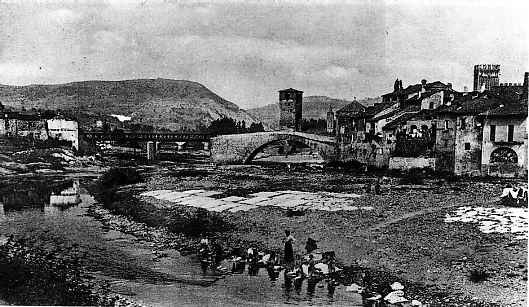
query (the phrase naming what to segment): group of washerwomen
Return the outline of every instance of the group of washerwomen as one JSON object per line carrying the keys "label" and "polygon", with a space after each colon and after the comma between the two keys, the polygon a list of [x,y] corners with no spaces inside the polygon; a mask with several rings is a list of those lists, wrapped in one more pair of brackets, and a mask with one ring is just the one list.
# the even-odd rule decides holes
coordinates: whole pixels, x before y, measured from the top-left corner
{"label": "group of washerwomen", "polygon": [[[272,280],[277,279],[280,271],[285,269],[285,276],[291,278],[299,278],[303,277],[314,278],[320,276],[334,273],[335,269],[335,260],[333,252],[325,253],[322,262],[325,263],[327,269],[323,272],[319,269],[312,252],[317,250],[317,241],[309,237],[305,246],[307,256],[301,261],[296,262],[293,245],[295,240],[290,231],[285,229],[283,266],[276,252],[272,251],[265,253],[254,247],[249,247],[244,258],[238,251],[231,252],[231,258],[232,266],[231,271],[234,273],[244,273],[245,265],[248,264],[248,275],[257,275],[260,268],[266,268]],[[213,270],[223,270],[221,264],[225,257],[222,246],[218,240],[211,240],[203,237],[200,241],[199,257],[201,262],[202,269],[205,273],[209,268]]]}
{"label": "group of washerwomen", "polygon": [[[247,262],[249,275],[258,275],[259,268],[266,267],[271,279],[274,280],[278,278],[279,272],[282,268],[279,264],[279,259],[276,253],[272,251],[267,254],[260,252],[255,247],[250,247],[246,252],[245,258],[242,254],[239,249],[234,249],[227,258],[232,263],[231,272],[234,273],[243,273]],[[201,266],[204,273],[209,269],[216,272],[227,273],[228,269],[222,266],[222,262],[226,258],[222,246],[218,240],[211,240],[207,238],[200,239],[199,257],[201,262]]]}

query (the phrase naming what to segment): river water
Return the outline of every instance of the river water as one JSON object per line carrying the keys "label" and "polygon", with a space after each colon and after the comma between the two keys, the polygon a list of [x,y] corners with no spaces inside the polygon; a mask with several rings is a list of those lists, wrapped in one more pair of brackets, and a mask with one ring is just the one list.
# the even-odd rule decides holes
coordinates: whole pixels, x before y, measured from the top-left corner
{"label": "river water", "polygon": [[345,286],[330,287],[324,282],[313,284],[285,281],[282,273],[277,280],[271,280],[265,270],[261,269],[257,276],[249,276],[247,272],[222,277],[202,272],[198,260],[194,257],[181,255],[175,250],[162,251],[167,257],[154,259],[152,245],[133,236],[106,228],[98,221],[87,215],[88,207],[95,202],[84,187],[92,180],[84,176],[80,178],[70,177],[38,179],[26,178],[0,188],[0,234],[24,236],[46,248],[57,248],[79,254],[94,279],[108,281],[112,291],[149,306],[217,306],[221,305],[234,306],[266,305],[271,306],[296,305],[361,306],[361,295],[345,291]]}

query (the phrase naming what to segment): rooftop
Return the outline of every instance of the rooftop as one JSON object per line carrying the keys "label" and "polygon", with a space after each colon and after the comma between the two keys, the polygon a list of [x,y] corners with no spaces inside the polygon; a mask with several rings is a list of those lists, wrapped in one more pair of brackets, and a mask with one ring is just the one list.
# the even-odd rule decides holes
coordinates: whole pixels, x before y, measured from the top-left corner
{"label": "rooftop", "polygon": [[345,106],[338,110],[337,111],[336,113],[361,113],[365,112],[366,108],[366,107],[359,103],[358,101],[354,100],[354,101]]}
{"label": "rooftop", "polygon": [[460,97],[454,100],[450,106],[442,106],[437,109],[438,113],[461,115],[477,115],[483,112],[489,111],[498,107],[503,104],[505,105],[509,103],[509,101],[494,95],[486,94],[473,98],[469,95]]}
{"label": "rooftop", "polygon": [[303,93],[303,91],[301,91],[291,88],[287,88],[289,89],[280,90],[277,92],[290,92]]}
{"label": "rooftop", "polygon": [[527,102],[520,102],[518,103],[513,103],[503,104],[496,108],[489,111],[483,112],[478,115],[490,117],[513,116],[527,116],[528,112],[528,106]]}

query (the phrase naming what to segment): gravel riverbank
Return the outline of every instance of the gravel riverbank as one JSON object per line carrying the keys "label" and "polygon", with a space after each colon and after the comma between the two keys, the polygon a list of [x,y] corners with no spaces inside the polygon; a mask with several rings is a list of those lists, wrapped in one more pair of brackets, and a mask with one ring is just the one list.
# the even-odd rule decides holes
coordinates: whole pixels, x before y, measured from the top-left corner
{"label": "gravel riverbank", "polygon": [[[291,229],[299,240],[295,247],[300,253],[307,236],[318,238],[320,248],[335,251],[343,266],[356,270],[360,269],[370,273],[373,290],[380,290],[396,280],[405,283],[409,297],[434,305],[518,306],[525,302],[525,284],[527,276],[525,253],[527,242],[509,234],[485,234],[472,224],[462,223],[444,223],[444,217],[459,206],[496,206],[495,197],[501,193],[502,184],[491,182],[459,182],[452,184],[433,179],[420,186],[403,186],[398,184],[399,178],[387,178],[382,187],[382,195],[364,194],[365,182],[373,182],[374,178],[321,171],[286,172],[280,169],[261,167],[238,167],[206,168],[194,167],[187,170],[165,166],[150,169],[143,182],[120,188],[120,193],[131,194],[157,216],[170,214],[174,208],[163,200],[138,196],[143,192],[163,189],[181,191],[201,189],[219,192],[221,197],[245,197],[252,193],[283,190],[343,192],[361,194],[355,206],[373,206],[374,210],[363,210],[331,212],[316,210],[305,211],[301,216],[290,216],[287,209],[265,206],[246,211],[219,213],[222,219],[229,221],[232,227],[222,232],[210,234],[221,240],[226,249],[254,245],[266,250],[281,250],[282,229]],[[168,239],[156,239],[160,234],[148,235],[153,229],[140,229],[140,235],[182,250],[192,251],[197,239],[186,235],[169,233]],[[485,272],[487,278],[473,282],[472,276],[477,272]],[[124,222],[115,227],[126,230],[132,226]],[[180,207],[175,210],[196,210],[191,208]],[[344,282],[353,281],[345,276]]]}

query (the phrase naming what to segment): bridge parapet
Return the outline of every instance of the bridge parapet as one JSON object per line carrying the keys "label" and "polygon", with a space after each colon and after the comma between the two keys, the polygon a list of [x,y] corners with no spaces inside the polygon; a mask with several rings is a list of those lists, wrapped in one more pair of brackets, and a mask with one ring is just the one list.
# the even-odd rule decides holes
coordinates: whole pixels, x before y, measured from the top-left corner
{"label": "bridge parapet", "polygon": [[90,141],[154,141],[175,142],[198,141],[206,142],[211,139],[211,135],[207,134],[193,133],[184,133],[162,132],[96,132],[83,132],[84,138]]}

